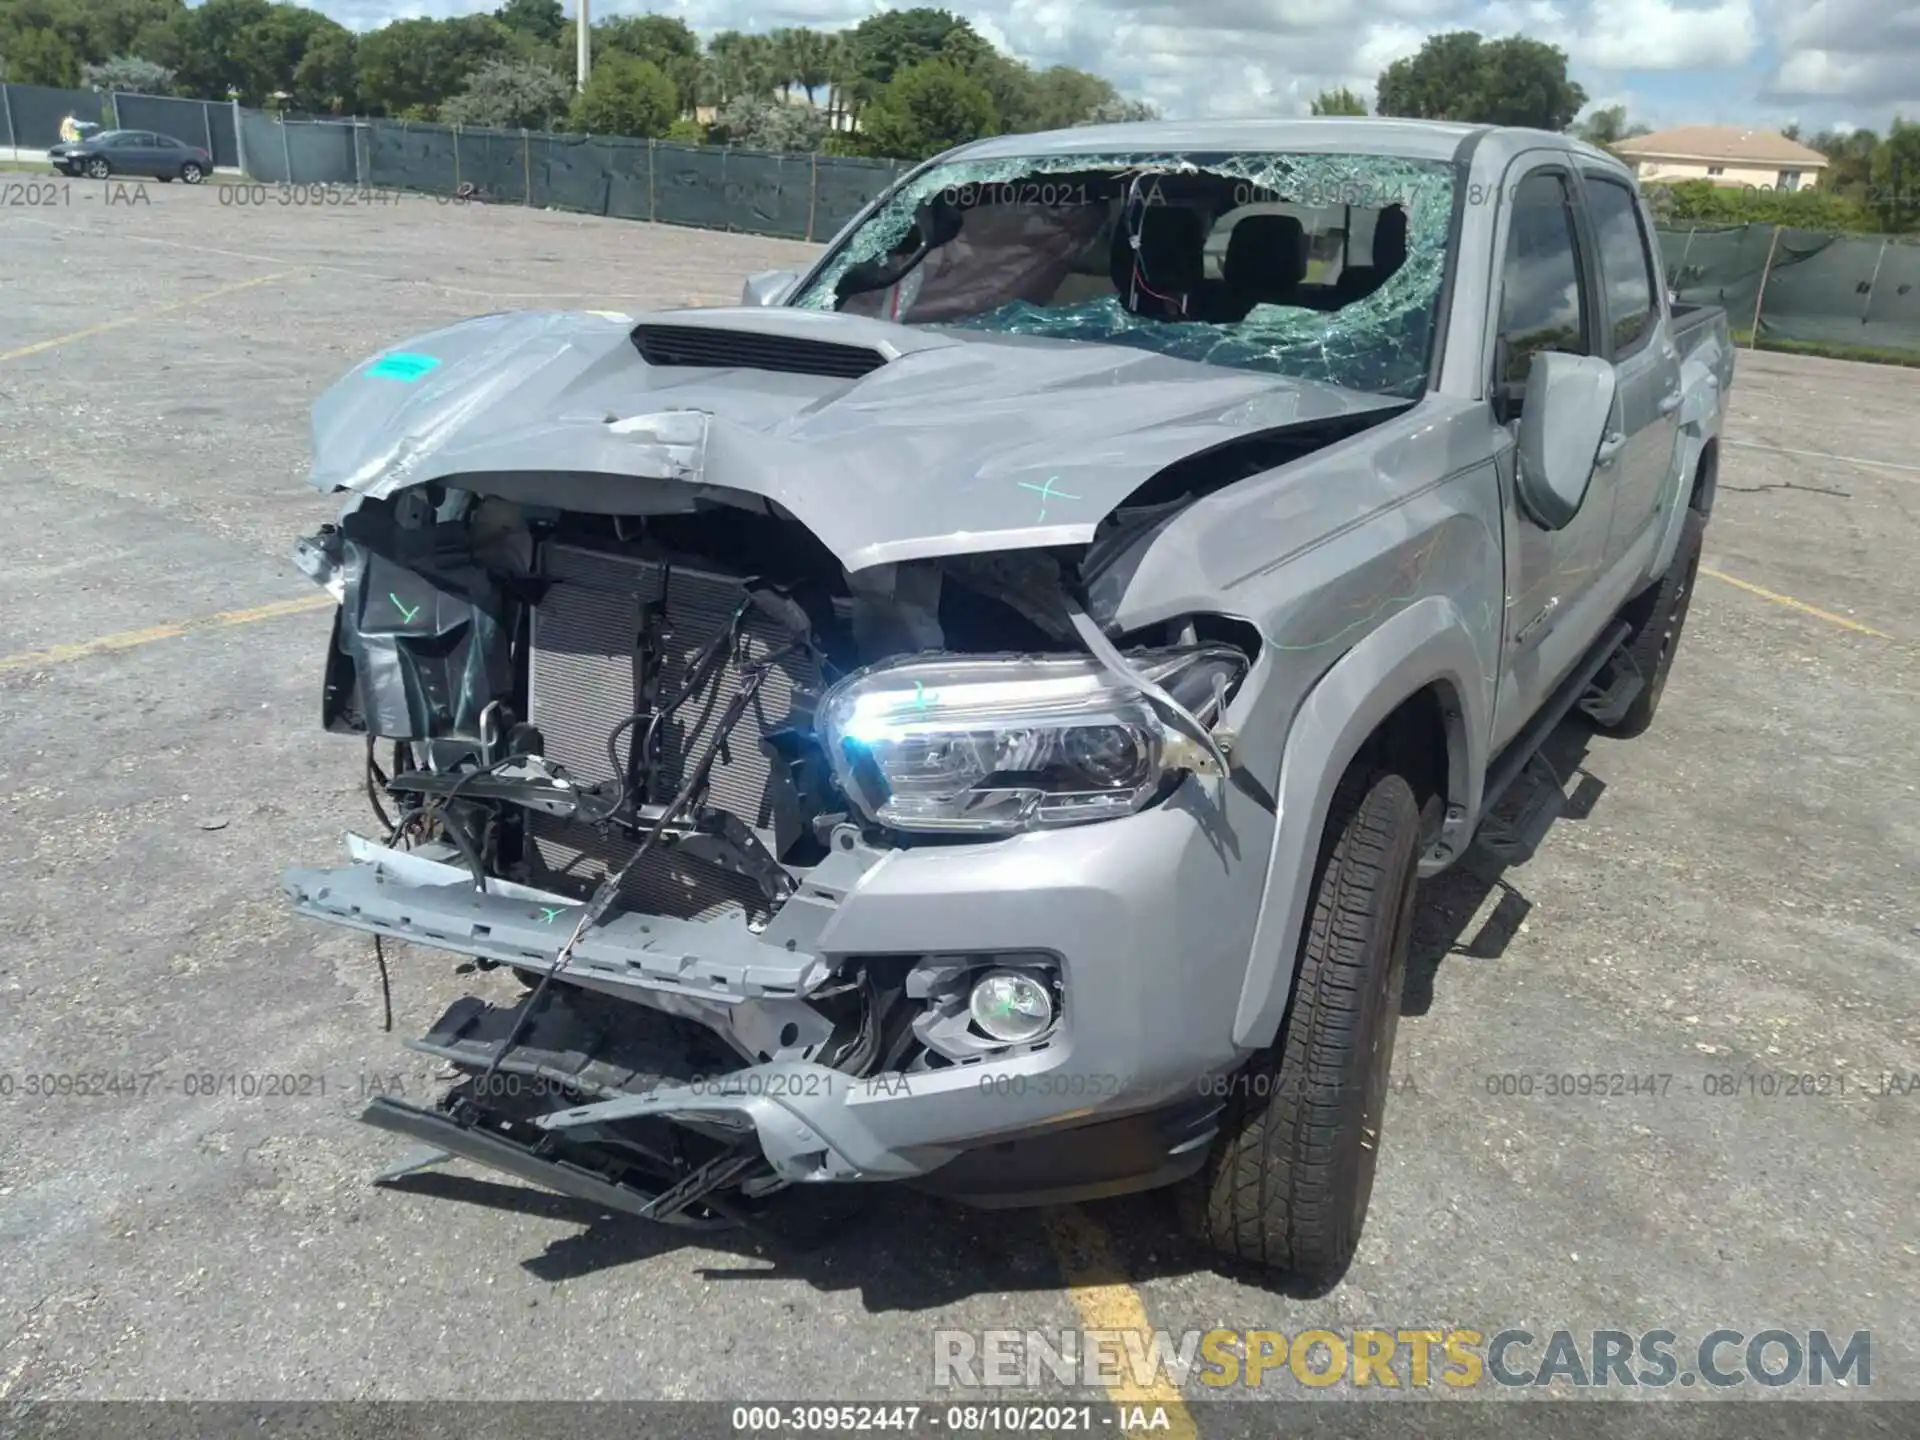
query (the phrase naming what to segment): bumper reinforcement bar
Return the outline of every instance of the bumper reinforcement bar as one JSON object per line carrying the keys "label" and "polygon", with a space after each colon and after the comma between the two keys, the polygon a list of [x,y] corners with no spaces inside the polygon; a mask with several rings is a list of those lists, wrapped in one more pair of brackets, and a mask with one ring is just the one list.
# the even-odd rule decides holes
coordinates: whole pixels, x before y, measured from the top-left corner
{"label": "bumper reinforcement bar", "polygon": [[[582,1166],[547,1156],[502,1134],[463,1125],[449,1116],[377,1096],[360,1116],[362,1122],[430,1145],[440,1158],[458,1157],[514,1176],[554,1192],[648,1220],[692,1228],[713,1229],[742,1223],[714,1195],[763,1163],[756,1151],[729,1150],[693,1170],[663,1192],[649,1193]],[[386,1181],[422,1168],[432,1159],[416,1159],[381,1178]],[[686,1213],[699,1203],[721,1214],[718,1220]]]}

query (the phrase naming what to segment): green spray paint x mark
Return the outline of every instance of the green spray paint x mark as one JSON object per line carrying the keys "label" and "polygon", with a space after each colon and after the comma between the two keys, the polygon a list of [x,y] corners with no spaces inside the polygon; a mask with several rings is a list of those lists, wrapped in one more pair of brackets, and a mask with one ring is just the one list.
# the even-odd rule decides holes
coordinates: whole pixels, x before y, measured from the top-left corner
{"label": "green spray paint x mark", "polygon": [[1038,494],[1041,498],[1041,508],[1036,523],[1042,522],[1046,519],[1047,505],[1051,500],[1058,499],[1078,500],[1082,497],[1053,489],[1058,476],[1048,478],[1044,485],[1036,485],[1029,482],[1017,482],[1021,488],[1025,488]]}
{"label": "green spray paint x mark", "polygon": [[541,907],[540,914],[541,923],[551,925],[564,911],[566,907]]}
{"label": "green spray paint x mark", "polygon": [[410,624],[422,607],[416,604],[411,610],[399,600],[397,596],[390,592],[389,598],[401,615],[404,623]]}
{"label": "green spray paint x mark", "polygon": [[365,372],[371,378],[393,379],[409,382],[418,380],[439,366],[441,362],[438,357],[404,352],[392,352],[375,361]]}

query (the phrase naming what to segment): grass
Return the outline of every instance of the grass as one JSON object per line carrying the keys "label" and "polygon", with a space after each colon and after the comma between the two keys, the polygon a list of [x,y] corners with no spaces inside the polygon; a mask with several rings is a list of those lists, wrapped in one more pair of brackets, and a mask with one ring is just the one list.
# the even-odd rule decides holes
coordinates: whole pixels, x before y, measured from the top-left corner
{"label": "grass", "polygon": [[1890,365],[1920,369],[1920,351],[1903,351],[1883,347],[1852,345],[1819,341],[1801,341],[1788,338],[1762,336],[1756,347],[1752,329],[1742,329],[1731,332],[1732,341],[1740,348],[1756,348],[1763,351]]}

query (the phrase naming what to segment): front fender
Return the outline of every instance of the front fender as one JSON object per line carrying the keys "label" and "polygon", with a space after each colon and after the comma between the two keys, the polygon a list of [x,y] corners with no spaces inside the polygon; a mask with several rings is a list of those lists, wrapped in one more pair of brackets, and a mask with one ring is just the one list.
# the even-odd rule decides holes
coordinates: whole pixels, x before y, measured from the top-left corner
{"label": "front fender", "polygon": [[1449,798],[1447,828],[1463,845],[1477,818],[1487,762],[1486,747],[1491,724],[1482,672],[1485,665],[1469,624],[1449,598],[1432,595],[1411,605],[1368,635],[1328,671],[1297,709],[1286,742],[1276,797],[1278,814],[1263,899],[1234,1026],[1234,1045],[1255,1050],[1273,1042],[1290,997],[1304,919],[1331,800],[1339,781],[1372,733],[1409,697],[1437,682],[1449,693],[1449,772],[1457,789]]}

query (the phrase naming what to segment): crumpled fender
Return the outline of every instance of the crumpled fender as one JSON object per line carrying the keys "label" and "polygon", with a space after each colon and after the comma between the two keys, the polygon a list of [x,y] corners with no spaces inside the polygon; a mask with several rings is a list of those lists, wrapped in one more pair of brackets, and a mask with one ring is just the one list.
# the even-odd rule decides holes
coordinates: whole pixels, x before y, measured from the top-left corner
{"label": "crumpled fender", "polygon": [[1479,811],[1491,725],[1480,677],[1484,665],[1466,620],[1448,597],[1430,595],[1401,611],[1352,648],[1320,680],[1298,708],[1289,731],[1276,793],[1278,816],[1263,900],[1235,1022],[1234,1045],[1253,1050],[1273,1042],[1290,996],[1321,837],[1338,782],[1373,731],[1410,696],[1436,681],[1451,691],[1451,708],[1458,718],[1449,722],[1449,771],[1465,788],[1464,816],[1449,819],[1449,831],[1470,836]]}

